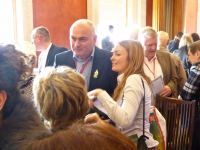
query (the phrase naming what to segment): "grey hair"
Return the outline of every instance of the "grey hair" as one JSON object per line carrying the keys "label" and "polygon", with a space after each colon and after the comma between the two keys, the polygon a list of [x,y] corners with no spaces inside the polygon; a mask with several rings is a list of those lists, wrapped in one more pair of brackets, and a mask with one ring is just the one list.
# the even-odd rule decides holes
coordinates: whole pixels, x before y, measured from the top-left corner
{"label": "grey hair", "polygon": [[86,19],[80,19],[78,20],[72,24],[71,28],[70,29],[70,35],[71,33],[73,28],[79,24],[86,24],[90,26],[92,31],[94,35],[96,35],[95,30],[95,26],[94,25],[90,20]]}
{"label": "grey hair", "polygon": [[151,27],[147,26],[148,27],[142,27],[144,28],[140,29],[139,33],[139,37],[138,38],[140,42],[143,37],[152,38],[157,38],[157,36],[158,36],[156,31]]}
{"label": "grey hair", "polygon": [[193,43],[193,40],[191,35],[189,34],[184,34],[181,39],[179,45],[179,49],[184,46],[188,46],[187,47],[192,43]]}

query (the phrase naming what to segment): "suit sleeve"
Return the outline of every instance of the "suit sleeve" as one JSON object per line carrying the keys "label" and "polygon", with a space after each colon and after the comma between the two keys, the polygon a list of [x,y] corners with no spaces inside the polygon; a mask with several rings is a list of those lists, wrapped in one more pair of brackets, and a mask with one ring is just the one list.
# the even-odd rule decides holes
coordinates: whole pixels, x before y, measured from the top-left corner
{"label": "suit sleeve", "polygon": [[170,87],[172,91],[172,95],[173,97],[177,97],[178,83],[178,77],[176,71],[176,67],[174,66],[176,66],[170,55],[169,54],[170,58],[169,56],[170,67],[170,71],[171,69],[170,74],[170,79],[167,85],[168,86]]}
{"label": "suit sleeve", "polygon": [[106,39],[103,39],[102,42],[102,49],[109,51],[115,46],[111,43],[112,42],[106,41]]}
{"label": "suit sleeve", "polygon": [[59,55],[55,55],[54,61],[54,65],[52,66],[57,67],[58,66],[57,59],[58,61],[57,56]]}

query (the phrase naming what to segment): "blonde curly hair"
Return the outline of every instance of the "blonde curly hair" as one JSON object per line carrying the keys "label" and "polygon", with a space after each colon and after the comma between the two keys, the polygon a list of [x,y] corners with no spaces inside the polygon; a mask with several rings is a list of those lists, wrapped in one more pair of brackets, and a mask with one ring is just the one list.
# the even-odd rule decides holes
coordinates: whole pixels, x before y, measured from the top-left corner
{"label": "blonde curly hair", "polygon": [[41,114],[50,124],[51,128],[55,131],[65,129],[70,125],[80,119],[84,118],[89,108],[89,99],[87,95],[86,85],[84,77],[70,68],[65,66],[55,68],[53,67],[48,67],[35,78],[33,85],[33,92],[35,99],[35,103],[39,110]]}

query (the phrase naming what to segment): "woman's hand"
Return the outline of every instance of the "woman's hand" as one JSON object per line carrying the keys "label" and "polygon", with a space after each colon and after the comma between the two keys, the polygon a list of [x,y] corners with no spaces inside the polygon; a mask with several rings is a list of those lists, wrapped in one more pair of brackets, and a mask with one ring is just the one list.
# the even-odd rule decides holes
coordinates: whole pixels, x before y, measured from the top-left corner
{"label": "woman's hand", "polygon": [[110,121],[110,119],[104,120],[101,119],[97,113],[91,113],[93,114],[89,114],[85,117],[84,122],[85,123],[102,123],[103,124],[111,122]]}
{"label": "woman's hand", "polygon": [[92,96],[96,97],[102,92],[104,91],[101,89],[94,89],[96,90],[91,90],[93,91],[88,92],[88,96],[91,97]]}

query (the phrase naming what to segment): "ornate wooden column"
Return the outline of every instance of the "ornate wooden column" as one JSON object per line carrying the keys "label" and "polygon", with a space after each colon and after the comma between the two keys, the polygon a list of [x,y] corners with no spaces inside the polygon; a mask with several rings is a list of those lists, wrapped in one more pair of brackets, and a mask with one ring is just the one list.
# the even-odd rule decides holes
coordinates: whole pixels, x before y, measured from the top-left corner
{"label": "ornate wooden column", "polygon": [[160,31],[164,31],[165,27],[164,22],[165,17],[164,19],[165,6],[164,8],[165,0],[153,0],[153,19],[152,26],[157,32]]}
{"label": "ornate wooden column", "polygon": [[179,31],[182,31],[183,33],[183,0],[173,0],[173,16],[172,31],[172,35],[174,38],[175,34]]}

